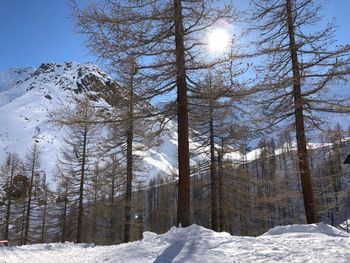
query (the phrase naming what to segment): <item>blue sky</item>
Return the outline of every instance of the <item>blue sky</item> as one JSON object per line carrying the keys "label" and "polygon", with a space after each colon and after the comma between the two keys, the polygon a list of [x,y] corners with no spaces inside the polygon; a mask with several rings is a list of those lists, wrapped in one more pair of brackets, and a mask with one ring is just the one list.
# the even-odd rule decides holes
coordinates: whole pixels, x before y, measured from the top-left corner
{"label": "blue sky", "polygon": [[[70,18],[70,9],[66,0],[0,0],[0,72],[12,67],[37,67],[43,62],[62,62],[72,60],[79,62],[85,62],[89,61],[96,62],[96,58],[88,53],[90,52],[84,45],[83,37],[75,32],[73,24]],[[339,26],[337,36],[340,43],[350,43],[350,16],[348,13],[350,9],[350,0],[326,0],[325,11],[325,21],[335,17]],[[237,0],[236,2],[246,4],[246,0]],[[78,0],[83,4],[90,0]]]}
{"label": "blue sky", "polygon": [[0,71],[4,71],[10,67],[23,67],[32,66],[37,67],[43,62],[63,62],[68,60],[72,60],[80,62],[95,61],[95,57],[89,56],[89,51],[85,48],[82,36],[75,33],[73,24],[70,18],[70,8],[66,0],[0,0]]}

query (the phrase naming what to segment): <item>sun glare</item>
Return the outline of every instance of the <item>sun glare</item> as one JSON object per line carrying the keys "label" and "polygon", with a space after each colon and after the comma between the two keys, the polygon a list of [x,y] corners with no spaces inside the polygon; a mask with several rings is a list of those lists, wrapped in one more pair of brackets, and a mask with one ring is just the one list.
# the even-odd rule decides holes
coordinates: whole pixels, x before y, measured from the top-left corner
{"label": "sun glare", "polygon": [[227,51],[231,43],[231,38],[227,30],[226,30],[222,28],[217,28],[208,33],[208,48],[209,52],[216,54],[221,53]]}

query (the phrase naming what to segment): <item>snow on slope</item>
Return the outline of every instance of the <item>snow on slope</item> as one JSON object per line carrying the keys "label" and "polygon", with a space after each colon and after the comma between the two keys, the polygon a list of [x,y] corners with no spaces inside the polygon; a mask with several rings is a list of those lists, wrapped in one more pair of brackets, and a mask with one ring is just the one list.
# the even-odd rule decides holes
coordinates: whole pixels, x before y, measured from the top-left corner
{"label": "snow on slope", "polygon": [[150,262],[160,263],[175,262],[201,262],[287,262],[350,262],[350,235],[328,225],[319,224],[311,225],[296,225],[277,227],[258,237],[244,237],[232,236],[224,232],[218,233],[196,225],[192,225],[186,228],[171,228],[167,233],[160,235],[145,231],[143,240],[126,244],[111,246],[95,246],[91,244],[85,244],[61,243],[30,245],[18,247],[0,247],[0,262],[12,263],[16,262],[57,263],[82,262],[86,263],[93,262],[125,262],[129,263]]}
{"label": "snow on slope", "polygon": [[[105,91],[113,80],[106,74],[91,63],[81,64],[73,62],[67,62],[62,64],[43,64],[37,69],[32,68],[22,69],[11,69],[6,72],[0,73],[0,164],[4,161],[8,153],[15,152],[23,157],[33,143],[37,141],[42,151],[42,165],[51,180],[65,132],[47,123],[49,113],[65,105],[73,104],[74,100],[82,93],[96,93],[100,87]],[[177,173],[177,140],[176,125],[170,121],[167,127],[169,131],[162,135],[163,142],[158,146],[148,150],[136,152],[143,160],[140,172],[136,172],[136,181],[148,182],[153,179],[161,177],[172,180]],[[243,156],[238,152],[227,153],[225,157],[233,161],[240,161],[244,158],[248,161],[252,161],[259,157],[261,149],[256,149]],[[192,165],[209,157],[208,155],[209,147],[191,161]],[[195,149],[197,144],[190,141],[190,148]],[[310,145],[310,147],[319,147],[319,145]],[[280,150],[276,149],[276,154],[280,154]]]}
{"label": "snow on slope", "polygon": [[[62,64],[46,63],[35,69],[12,69],[2,75],[4,88],[0,90],[0,164],[4,161],[8,153],[18,153],[22,158],[35,141],[39,144],[42,154],[42,167],[46,172],[50,181],[55,169],[56,162],[65,134],[64,130],[60,130],[48,123],[49,113],[64,106],[71,107],[76,99],[83,93],[95,94],[102,88],[106,93],[113,80],[92,63],[81,64],[73,62],[66,62]],[[143,159],[140,170],[135,172],[135,180],[147,183],[153,179],[161,177],[167,180],[173,180],[177,172],[177,140],[176,123],[169,121],[166,128],[161,137],[162,143],[148,150],[134,152]],[[192,165],[206,158],[209,147],[190,161]],[[190,141],[190,149],[197,149],[197,144]],[[236,153],[229,156],[241,160],[241,155]]]}
{"label": "snow on slope", "polygon": [[[47,122],[49,118],[49,113],[58,109],[64,105],[68,107],[74,103],[75,99],[83,93],[96,94],[101,89],[107,90],[114,80],[91,63],[81,64],[73,62],[68,62],[61,64],[43,64],[37,69],[12,69],[2,75],[4,84],[0,90],[0,164],[4,161],[8,153],[16,151],[22,158],[36,140],[42,151],[42,160],[43,168],[51,179],[65,133]],[[143,157],[143,167],[135,180],[146,182],[158,176],[168,176],[177,172],[177,135],[174,129],[163,135],[163,143],[159,146],[137,154]]]}
{"label": "snow on slope", "polygon": [[0,92],[5,91],[12,87],[17,83],[20,81],[25,79],[31,75],[35,70],[34,68],[10,68],[10,69],[4,72],[0,72]]}
{"label": "snow on slope", "polygon": [[4,160],[9,152],[17,152],[22,158],[32,144],[37,141],[42,151],[42,162],[46,171],[50,174],[55,166],[55,161],[61,145],[63,135],[59,129],[47,123],[50,112],[59,108],[64,101],[67,104],[71,103],[78,94],[79,86],[81,90],[82,82],[87,75],[94,74],[103,80],[108,80],[108,77],[102,74],[96,67],[91,64],[80,65],[72,62],[68,62],[63,64],[43,64],[37,69],[23,79],[18,80],[13,86],[0,93],[0,163]]}

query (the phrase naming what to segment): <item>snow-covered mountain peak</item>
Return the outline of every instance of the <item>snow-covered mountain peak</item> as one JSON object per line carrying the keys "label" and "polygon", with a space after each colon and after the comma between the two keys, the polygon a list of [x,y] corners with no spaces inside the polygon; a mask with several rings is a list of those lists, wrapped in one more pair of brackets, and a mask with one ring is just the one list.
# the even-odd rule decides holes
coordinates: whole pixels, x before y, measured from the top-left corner
{"label": "snow-covered mountain peak", "polygon": [[76,62],[65,62],[61,64],[51,63],[44,63],[39,66],[32,74],[30,79],[25,80],[24,82],[29,89],[34,88],[39,85],[43,84],[47,84],[54,85],[64,90],[73,90],[77,94],[83,91],[94,90],[94,82],[99,82],[104,84],[107,82],[111,82],[112,80],[107,74],[102,71],[96,66],[91,63],[80,64]]}
{"label": "snow-covered mountain peak", "polygon": [[79,94],[85,91],[97,91],[102,86],[110,85],[113,80],[96,66],[91,63],[80,64],[75,62],[65,62],[61,64],[53,63],[43,63],[38,68],[22,69],[10,69],[7,73],[3,73],[4,77],[2,89],[0,81],[0,106],[1,107],[19,98],[31,90],[42,93],[45,98],[50,99],[53,97],[49,93],[54,93],[60,90],[67,91],[74,91],[74,94]]}
{"label": "snow-covered mountain peak", "polygon": [[35,141],[39,142],[43,152],[43,158],[42,162],[50,172],[54,169],[60,147],[64,136],[62,132],[48,123],[49,117],[49,113],[58,109],[63,105],[68,105],[83,93],[92,92],[97,92],[99,88],[107,87],[111,85],[112,79],[94,65],[90,63],[82,64],[74,62],[66,62],[61,64],[49,63],[41,64],[38,68],[18,69],[11,69],[0,76],[7,76],[3,78],[4,88],[0,90],[0,162],[2,162],[9,152],[17,152],[22,158],[29,148]]}

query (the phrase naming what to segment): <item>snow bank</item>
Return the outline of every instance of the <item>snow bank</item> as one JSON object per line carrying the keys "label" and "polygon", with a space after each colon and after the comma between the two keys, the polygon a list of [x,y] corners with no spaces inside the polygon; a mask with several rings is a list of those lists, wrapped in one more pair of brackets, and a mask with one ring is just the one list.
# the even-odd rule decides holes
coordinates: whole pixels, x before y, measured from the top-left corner
{"label": "snow bank", "polygon": [[340,237],[349,237],[350,235],[332,226],[326,224],[320,223],[316,224],[302,225],[295,225],[279,226],[275,227],[264,234],[262,236],[280,235],[285,234],[295,234],[304,233],[321,234],[335,237],[339,236]]}
{"label": "snow bank", "polygon": [[[287,262],[350,262],[350,240],[349,235],[325,224],[316,224],[312,225],[294,225],[274,228],[259,237],[238,237],[232,236],[227,233],[218,233],[196,225],[183,228],[171,228],[167,233],[160,235],[150,232],[145,232],[143,240],[115,246],[94,246],[90,244],[75,244],[71,243],[55,244],[42,244],[17,247],[0,247],[0,262],[10,263],[15,262],[46,262],[85,262],[125,262],[129,263],[150,262],[160,263],[175,262]],[[295,235],[300,233],[304,235]]]}

